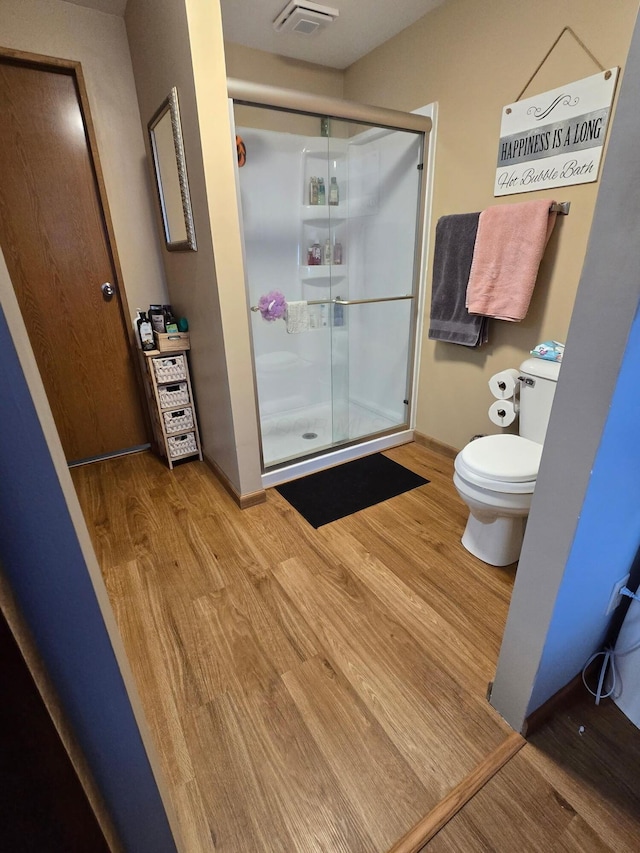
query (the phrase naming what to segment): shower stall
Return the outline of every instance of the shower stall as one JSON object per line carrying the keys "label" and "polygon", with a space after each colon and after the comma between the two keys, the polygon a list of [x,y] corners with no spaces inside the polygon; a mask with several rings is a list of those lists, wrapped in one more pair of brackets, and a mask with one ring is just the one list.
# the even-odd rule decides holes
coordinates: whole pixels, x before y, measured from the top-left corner
{"label": "shower stall", "polygon": [[424,216],[426,143],[431,125],[429,118],[229,80],[239,154],[238,180],[256,390],[259,412],[264,486],[410,439]]}

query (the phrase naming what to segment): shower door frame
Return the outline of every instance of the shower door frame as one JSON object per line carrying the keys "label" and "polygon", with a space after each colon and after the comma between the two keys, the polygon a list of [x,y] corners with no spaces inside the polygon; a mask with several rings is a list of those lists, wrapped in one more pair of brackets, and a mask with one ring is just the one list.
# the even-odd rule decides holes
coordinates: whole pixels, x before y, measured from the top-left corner
{"label": "shower door frame", "polygon": [[[231,78],[227,78],[232,124],[234,129],[233,105],[268,108],[312,116],[346,121],[393,130],[413,132],[423,135],[422,164],[420,175],[412,285],[410,298],[414,303],[408,345],[407,387],[410,395],[407,424],[394,429],[388,433],[376,434],[370,438],[362,437],[300,459],[292,459],[265,472],[262,450],[262,428],[259,420],[258,426],[261,440],[260,454],[263,468],[261,478],[263,487],[267,488],[349,460],[413,441],[416,399],[415,374],[419,350],[417,331],[421,321],[423,305],[421,283],[424,279],[426,230],[425,213],[428,207],[427,188],[431,176],[430,139],[433,123],[426,107],[415,114],[374,106]],[[258,402],[258,394],[254,356],[254,394]]]}

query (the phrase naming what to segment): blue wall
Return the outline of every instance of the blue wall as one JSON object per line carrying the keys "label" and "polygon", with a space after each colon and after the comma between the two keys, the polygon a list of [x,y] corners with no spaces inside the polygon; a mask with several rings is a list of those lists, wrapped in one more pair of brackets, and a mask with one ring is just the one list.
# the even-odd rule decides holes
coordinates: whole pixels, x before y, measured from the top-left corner
{"label": "blue wall", "polygon": [[0,308],[0,387],[2,391],[2,414],[0,428],[0,561],[24,616],[107,805],[126,850],[132,853],[175,853],[176,848],[154,778],[59,483],[3,313]]}
{"label": "blue wall", "polygon": [[634,318],[607,419],[592,471],[562,583],[560,587],[529,708],[533,710],[580,671],[591,654],[601,646],[611,619],[605,612],[614,582],[630,571],[640,543],[640,312]]}

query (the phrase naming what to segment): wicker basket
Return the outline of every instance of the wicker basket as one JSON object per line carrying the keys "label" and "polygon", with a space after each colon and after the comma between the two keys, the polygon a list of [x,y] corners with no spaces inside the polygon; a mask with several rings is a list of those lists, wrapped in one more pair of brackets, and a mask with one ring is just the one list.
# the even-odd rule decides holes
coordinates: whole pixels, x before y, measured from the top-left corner
{"label": "wicker basket", "polygon": [[170,357],[153,358],[152,360],[156,378],[159,383],[164,383],[175,382],[186,379],[186,364],[184,355],[178,355]]}
{"label": "wicker basket", "polygon": [[190,433],[174,436],[167,436],[167,442],[170,456],[173,460],[178,457],[198,453],[198,450],[194,431]]}
{"label": "wicker basket", "polygon": [[180,382],[174,384],[159,386],[158,393],[160,404],[163,409],[185,405],[190,402],[189,397],[188,387],[186,382]]}
{"label": "wicker basket", "polygon": [[163,412],[163,417],[167,434],[174,434],[188,431],[194,429],[194,421],[192,408],[188,407],[183,409],[179,409],[167,412]]}

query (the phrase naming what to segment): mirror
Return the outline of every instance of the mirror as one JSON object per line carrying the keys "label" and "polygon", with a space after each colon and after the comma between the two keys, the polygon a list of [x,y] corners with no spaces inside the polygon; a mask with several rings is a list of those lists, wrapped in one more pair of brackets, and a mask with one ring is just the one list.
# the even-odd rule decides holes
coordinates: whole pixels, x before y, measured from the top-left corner
{"label": "mirror", "polygon": [[197,251],[187,174],[177,93],[175,86],[148,124],[152,155],[163,225],[166,248],[171,251],[190,250]]}

